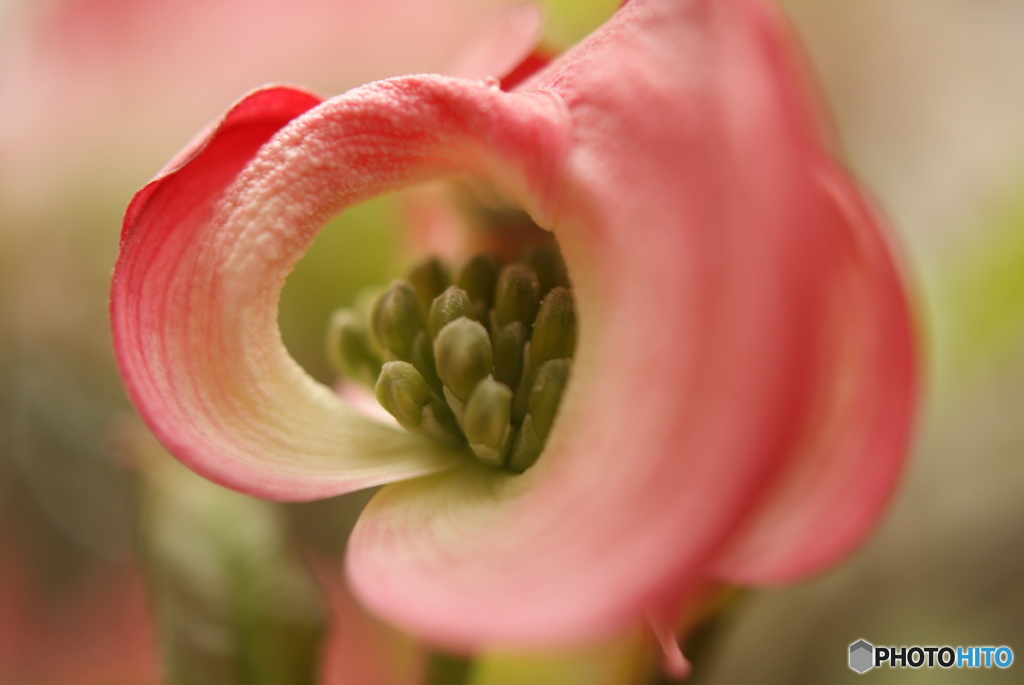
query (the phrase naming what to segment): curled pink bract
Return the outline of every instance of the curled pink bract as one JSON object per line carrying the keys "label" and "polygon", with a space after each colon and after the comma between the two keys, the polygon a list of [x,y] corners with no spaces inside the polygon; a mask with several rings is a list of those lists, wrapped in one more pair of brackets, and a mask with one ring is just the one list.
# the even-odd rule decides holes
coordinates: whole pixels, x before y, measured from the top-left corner
{"label": "curled pink bract", "polygon": [[[706,580],[767,584],[805,576],[847,554],[873,528],[894,486],[905,456],[915,398],[914,338],[904,289],[876,216],[825,147],[810,95],[782,23],[762,0],[632,0],[593,36],[507,93],[488,82],[417,75],[374,83],[324,101],[282,86],[251,93],[135,196],[126,214],[111,303],[116,350],[128,392],[149,426],[169,450],[196,471],[231,487],[265,497],[308,500],[389,482],[367,506],[350,541],[346,567],[355,594],[377,613],[440,644],[459,649],[585,639],[681,610]],[[277,298],[285,278],[328,217],[363,199],[423,181],[466,174],[498,189],[558,239],[572,278],[580,327],[572,378],[543,456],[520,476],[486,470],[429,440],[372,422],[305,375],[284,350],[276,324]]]}

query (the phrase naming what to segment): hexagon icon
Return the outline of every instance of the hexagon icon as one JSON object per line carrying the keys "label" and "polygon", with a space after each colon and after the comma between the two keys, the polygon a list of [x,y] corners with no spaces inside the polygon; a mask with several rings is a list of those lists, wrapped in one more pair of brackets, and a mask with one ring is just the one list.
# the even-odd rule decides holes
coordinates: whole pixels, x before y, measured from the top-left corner
{"label": "hexagon icon", "polygon": [[862,639],[852,643],[849,647],[849,667],[858,673],[862,674],[874,667],[873,658],[874,646]]}

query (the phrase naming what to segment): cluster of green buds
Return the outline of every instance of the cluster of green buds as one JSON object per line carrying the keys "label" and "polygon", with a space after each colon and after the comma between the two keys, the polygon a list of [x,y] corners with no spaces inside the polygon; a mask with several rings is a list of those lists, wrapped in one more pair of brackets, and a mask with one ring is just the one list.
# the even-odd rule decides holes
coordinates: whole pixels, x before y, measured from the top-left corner
{"label": "cluster of green buds", "polygon": [[468,447],[477,458],[488,465],[520,473],[532,466],[544,448],[569,377],[576,336],[575,307],[565,266],[554,242],[529,247],[517,261],[503,265],[493,254],[476,255],[454,273],[434,257],[420,263],[381,293],[359,299],[353,307],[337,311],[333,318],[328,341],[330,355],[340,374],[374,388],[377,400],[405,429]]}

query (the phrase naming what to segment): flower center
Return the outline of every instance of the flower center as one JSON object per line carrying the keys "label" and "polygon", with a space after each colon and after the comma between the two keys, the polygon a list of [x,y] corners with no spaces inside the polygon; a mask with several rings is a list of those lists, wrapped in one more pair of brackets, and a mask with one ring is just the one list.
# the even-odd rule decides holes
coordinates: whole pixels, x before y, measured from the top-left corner
{"label": "flower center", "polygon": [[517,261],[505,264],[492,254],[476,255],[454,272],[436,258],[424,260],[374,298],[364,297],[355,306],[335,313],[329,336],[329,350],[339,371],[350,379],[374,387],[377,400],[404,428],[439,440],[467,445],[482,463],[520,473],[532,466],[542,451],[568,380],[576,335],[575,306],[565,267],[554,241],[529,247]]}

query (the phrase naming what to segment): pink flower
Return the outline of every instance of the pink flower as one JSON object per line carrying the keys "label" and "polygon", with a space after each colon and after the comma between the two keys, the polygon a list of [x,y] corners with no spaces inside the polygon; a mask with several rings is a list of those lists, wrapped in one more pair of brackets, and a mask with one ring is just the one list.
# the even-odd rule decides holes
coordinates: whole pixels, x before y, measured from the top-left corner
{"label": "pink flower", "polygon": [[[670,622],[708,582],[767,584],[803,577],[845,556],[874,526],[902,469],[915,397],[914,344],[905,293],[875,215],[827,151],[806,83],[784,27],[763,0],[631,0],[595,35],[508,93],[489,82],[414,75],[373,83],[325,101],[299,90],[277,86],[249,94],[140,190],[127,210],[111,296],[115,347],[129,394],[152,430],[173,454],[209,479],[259,496],[283,499],[319,498],[386,483],[362,515],[350,542],[347,571],[355,593],[371,610],[436,642],[456,649],[585,639],[645,621]],[[284,350],[276,324],[276,301],[285,277],[328,217],[355,202],[418,182],[463,174],[492,185],[558,238],[572,278],[580,327],[572,380],[539,463],[520,476],[484,469],[438,443],[373,422],[305,375]]]}

